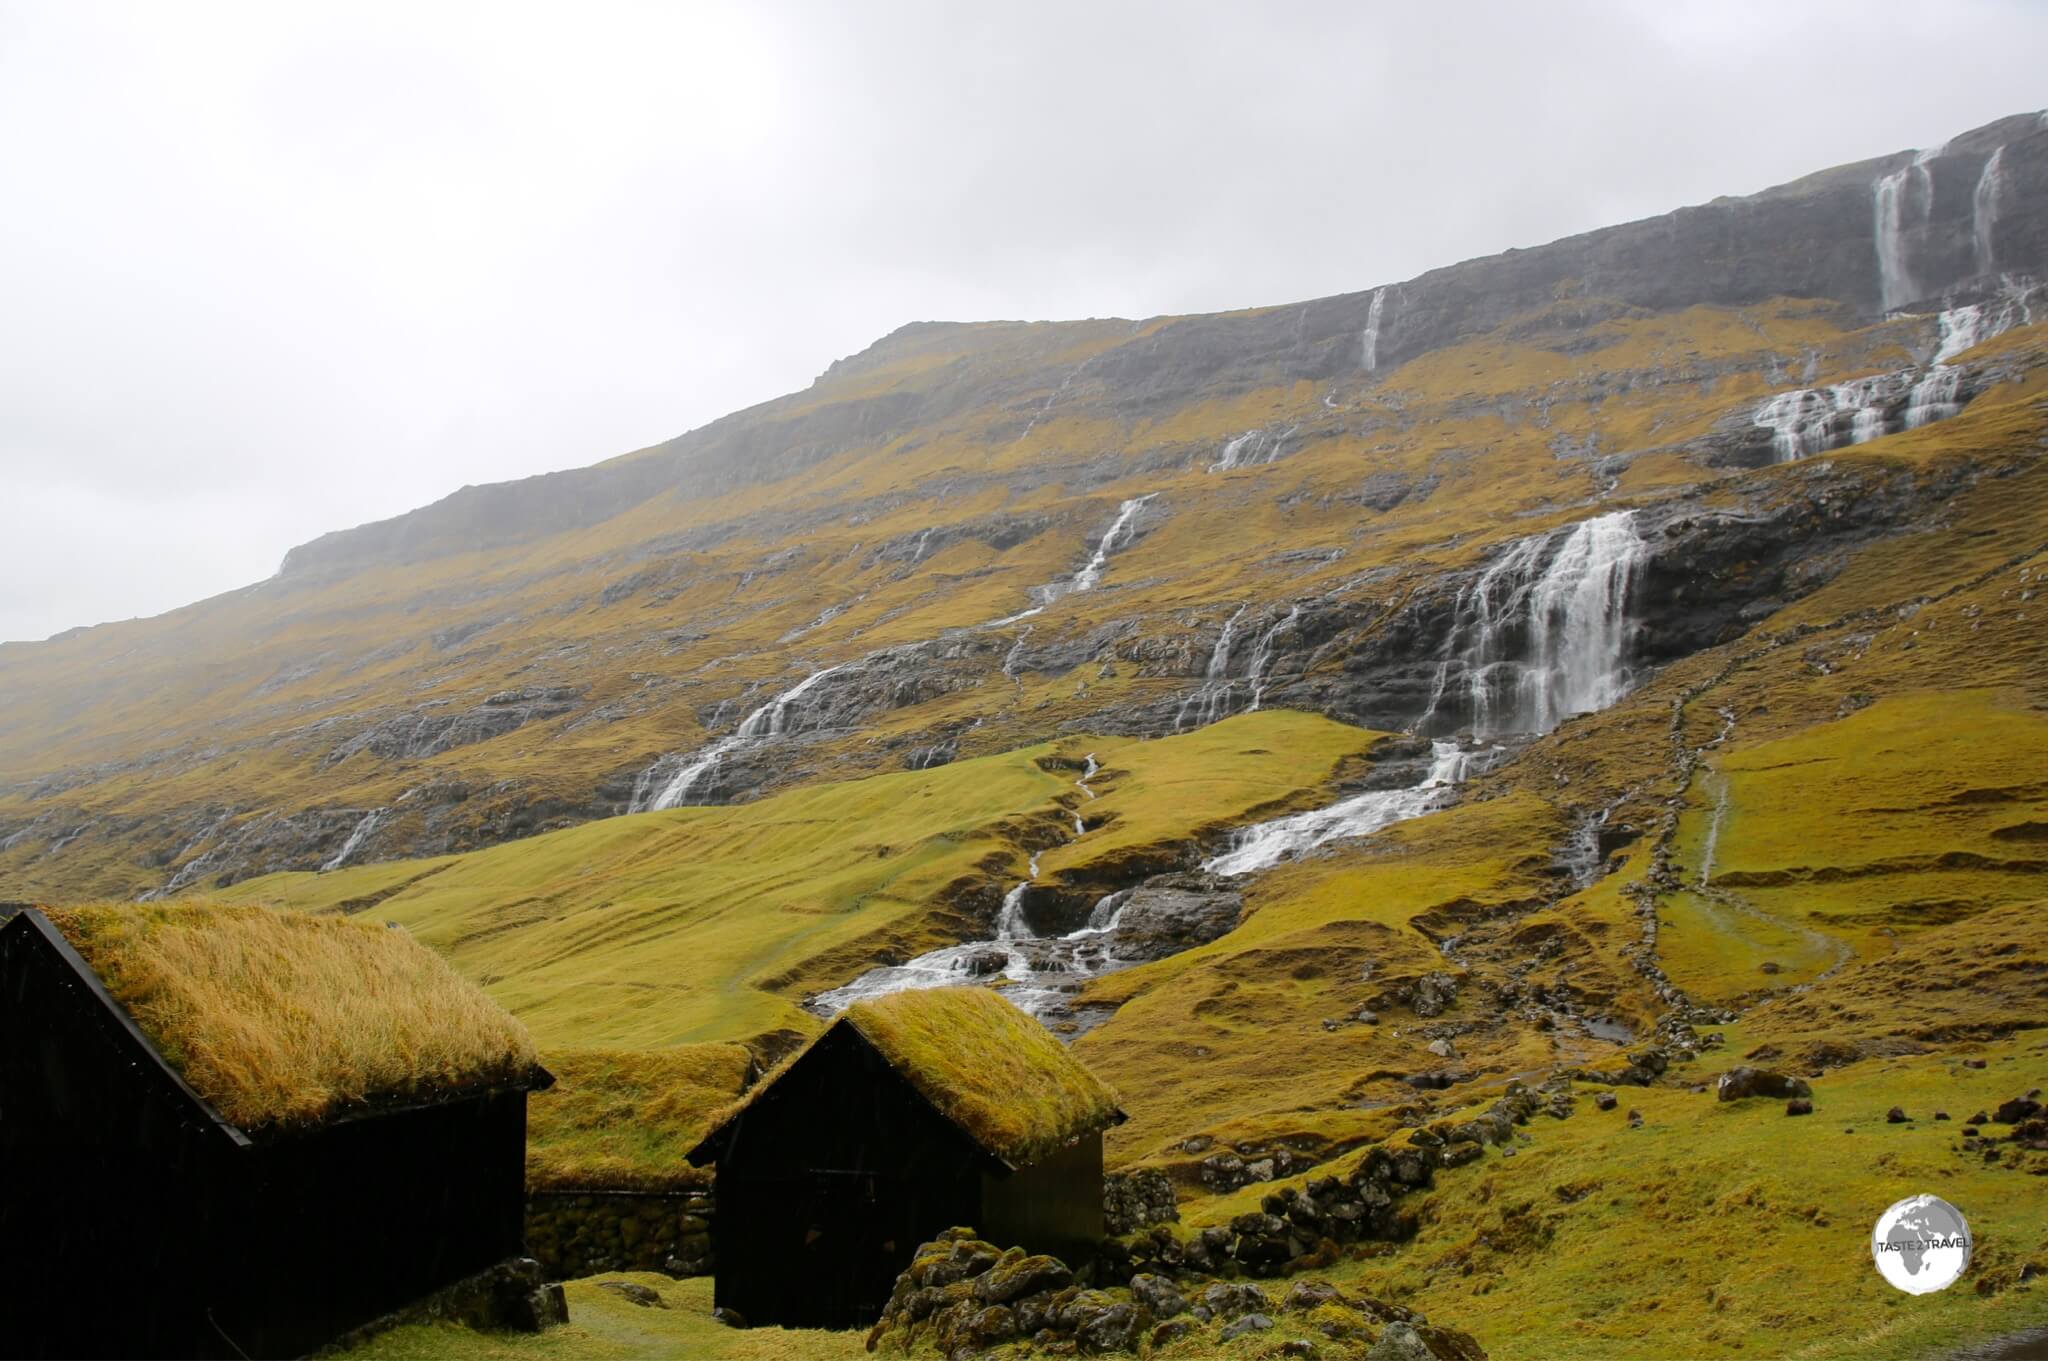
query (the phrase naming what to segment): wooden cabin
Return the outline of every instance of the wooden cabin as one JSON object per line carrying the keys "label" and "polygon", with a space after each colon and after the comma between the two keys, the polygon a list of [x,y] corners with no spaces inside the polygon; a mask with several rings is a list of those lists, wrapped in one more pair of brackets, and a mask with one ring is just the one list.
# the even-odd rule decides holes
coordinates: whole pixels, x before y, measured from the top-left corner
{"label": "wooden cabin", "polygon": [[522,1254],[525,1093],[549,1082],[522,1027],[402,931],[252,908],[129,905],[16,911],[0,930],[0,1281],[0,1356],[284,1357],[301,1355],[349,1331]]}
{"label": "wooden cabin", "polygon": [[713,1227],[716,1303],[753,1324],[840,1328],[869,1325],[877,1318],[917,1246],[950,1226],[973,1226],[985,1240],[1072,1258],[1091,1254],[1102,1234],[1102,1132],[1124,1118],[1111,1091],[1032,1018],[986,988],[909,991],[855,1005],[729,1112],[689,1155],[691,1163],[715,1162],[718,1211]]}

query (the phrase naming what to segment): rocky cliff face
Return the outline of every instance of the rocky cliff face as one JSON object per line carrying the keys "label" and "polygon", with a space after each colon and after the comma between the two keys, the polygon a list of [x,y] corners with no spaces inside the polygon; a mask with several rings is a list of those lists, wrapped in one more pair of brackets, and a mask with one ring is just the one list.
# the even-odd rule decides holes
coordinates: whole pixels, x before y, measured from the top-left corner
{"label": "rocky cliff face", "polygon": [[2037,436],[2023,421],[1947,422],[2035,382],[2048,271],[2048,126],[2026,114],[1961,135],[1942,148],[1828,170],[1789,185],[1309,303],[1201,318],[906,326],[796,393],[607,464],[461,492],[420,511],[296,548],[275,579],[168,616],[0,650],[0,891],[130,894],[465,848],[629,810],[741,799],[821,776],[936,765],[1069,732],[1166,735],[1256,707],[1301,707],[1367,726],[1492,739],[1543,730],[1747,629],[1826,583],[1865,546],[1944,525],[1953,497],[2005,472]]}

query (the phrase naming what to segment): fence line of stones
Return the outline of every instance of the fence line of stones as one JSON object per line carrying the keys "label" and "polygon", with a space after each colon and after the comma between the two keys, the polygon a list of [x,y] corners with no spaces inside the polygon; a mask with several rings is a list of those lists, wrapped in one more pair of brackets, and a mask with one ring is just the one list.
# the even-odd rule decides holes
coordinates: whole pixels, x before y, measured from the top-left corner
{"label": "fence line of stones", "polygon": [[1124,1241],[1106,1239],[1096,1264],[1098,1284],[1123,1283],[1143,1274],[1182,1279],[1244,1276],[1270,1278],[1330,1264],[1344,1245],[1361,1241],[1399,1241],[1413,1235],[1417,1226],[1415,1212],[1399,1203],[1410,1191],[1431,1186],[1436,1170],[1472,1162],[1490,1145],[1511,1146],[1513,1130],[1539,1111],[1563,1120],[1573,1112],[1570,1078],[1559,1074],[1539,1092],[1514,1081],[1487,1110],[1465,1119],[1444,1120],[1412,1131],[1404,1145],[1371,1147],[1346,1178],[1326,1176],[1279,1188],[1262,1198],[1261,1209],[1183,1237],[1161,1223]]}
{"label": "fence line of stones", "polygon": [[675,1278],[712,1273],[711,1221],[715,1212],[715,1196],[709,1187],[677,1191],[535,1191],[528,1194],[526,1213],[527,1248],[550,1280],[567,1280],[606,1272],[633,1271],[663,1272]]}

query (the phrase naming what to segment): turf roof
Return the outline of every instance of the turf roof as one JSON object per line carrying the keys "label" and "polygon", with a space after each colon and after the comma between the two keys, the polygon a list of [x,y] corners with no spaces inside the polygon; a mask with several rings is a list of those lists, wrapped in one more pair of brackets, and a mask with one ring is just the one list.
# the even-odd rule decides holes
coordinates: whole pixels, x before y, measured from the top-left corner
{"label": "turf roof", "polygon": [[1034,1019],[989,988],[959,987],[901,992],[855,1004],[809,1046],[785,1062],[717,1120],[714,1136],[826,1036],[843,1025],[871,1045],[915,1090],[987,1152],[1013,1166],[1024,1166],[1124,1119],[1114,1092]]}
{"label": "turf roof", "polygon": [[406,932],[334,918],[316,918],[258,907],[184,903],[81,906],[43,911],[169,1064],[228,1121],[246,1130],[315,1125],[364,1104],[424,1100],[497,1085],[529,1085],[544,1078],[525,1028]]}

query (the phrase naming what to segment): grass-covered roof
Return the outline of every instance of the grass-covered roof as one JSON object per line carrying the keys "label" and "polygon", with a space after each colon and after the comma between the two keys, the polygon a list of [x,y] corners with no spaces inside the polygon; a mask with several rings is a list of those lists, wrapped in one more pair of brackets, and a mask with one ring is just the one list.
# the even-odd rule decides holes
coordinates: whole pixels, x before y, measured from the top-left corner
{"label": "grass-covered roof", "polygon": [[783,1062],[741,1101],[720,1114],[714,1126],[721,1129],[837,1028],[848,1026],[868,1042],[915,1090],[987,1152],[1014,1166],[1026,1165],[1123,1119],[1114,1092],[1034,1019],[990,989],[976,986],[905,991],[855,1004],[809,1046]]}
{"label": "grass-covered roof", "polygon": [[226,1119],[245,1130],[315,1124],[360,1103],[423,1099],[467,1089],[530,1081],[538,1068],[533,1043],[522,1025],[405,932],[334,918],[317,918],[250,906],[180,903],[77,906],[43,910],[163,1056]]}
{"label": "grass-covered roof", "polygon": [[549,1050],[544,1061],[557,1083],[528,1101],[527,1180],[535,1190],[663,1190],[708,1184],[710,1172],[690,1166],[684,1159],[718,1115],[744,1090],[755,1063],[745,1046],[707,1042],[661,1050]]}

